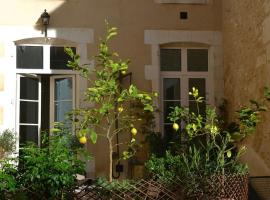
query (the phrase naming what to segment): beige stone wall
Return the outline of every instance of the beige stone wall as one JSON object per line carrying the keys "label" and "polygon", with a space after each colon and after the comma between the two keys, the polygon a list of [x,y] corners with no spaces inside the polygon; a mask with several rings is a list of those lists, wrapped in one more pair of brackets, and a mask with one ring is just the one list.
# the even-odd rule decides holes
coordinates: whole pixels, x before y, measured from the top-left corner
{"label": "beige stone wall", "polygon": [[[270,56],[269,52],[270,46],[270,30],[269,26],[270,22],[270,18],[269,13],[270,5],[267,0],[243,0],[239,1],[231,0],[223,0],[223,19],[224,65],[225,89],[225,96],[229,102],[229,111],[235,111],[242,105],[247,104],[249,99],[259,99],[262,95],[264,86],[270,86],[270,80],[269,76],[270,72]],[[270,150],[269,146],[270,142],[270,114],[268,113],[263,116],[263,122],[258,128],[257,133],[248,140],[246,142],[251,149],[245,157],[244,159],[249,163],[251,167],[250,171],[252,175],[270,175],[269,171],[270,163]],[[229,119],[233,119],[235,116],[231,114]]]}
{"label": "beige stone wall", "polygon": [[4,90],[4,74],[2,73],[0,73],[0,92]]}

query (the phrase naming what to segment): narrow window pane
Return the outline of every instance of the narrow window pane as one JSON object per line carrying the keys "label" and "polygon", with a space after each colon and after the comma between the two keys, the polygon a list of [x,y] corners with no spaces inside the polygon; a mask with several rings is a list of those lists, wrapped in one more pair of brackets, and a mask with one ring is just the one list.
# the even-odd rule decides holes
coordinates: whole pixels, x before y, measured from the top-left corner
{"label": "narrow window pane", "polygon": [[180,79],[176,78],[164,78],[163,81],[163,99],[166,100],[180,100]]}
{"label": "narrow window pane", "polygon": [[[71,58],[65,53],[64,48],[65,47],[51,47],[50,50],[50,68],[53,69],[58,69],[71,70],[71,68],[67,67],[67,64],[70,59],[71,61]],[[73,52],[76,53],[76,48],[72,47]]]}
{"label": "narrow window pane", "polygon": [[16,50],[17,68],[22,69],[43,69],[43,47],[41,46],[17,46]]}
{"label": "narrow window pane", "polygon": [[31,78],[27,77],[21,77],[20,80],[20,99],[37,100],[38,100],[38,83],[39,83],[38,79]]}
{"label": "narrow window pane", "polygon": [[195,87],[199,92],[199,96],[204,98],[202,103],[197,104],[194,100],[194,99],[190,94],[189,97],[189,107],[190,111],[196,113],[197,115],[199,110],[199,114],[205,116],[206,106],[206,82],[204,78],[190,78],[189,81],[189,91],[192,91],[192,87]]}
{"label": "narrow window pane", "polygon": [[161,49],[160,52],[160,59],[161,71],[181,71],[181,50],[179,49]]}
{"label": "narrow window pane", "polygon": [[56,101],[65,100],[71,100],[72,98],[72,78],[62,78],[60,79],[56,79],[55,82],[55,99]]}
{"label": "narrow window pane", "polygon": [[38,122],[38,102],[34,102],[20,101],[20,123],[24,123],[37,124]]}
{"label": "narrow window pane", "polygon": [[66,117],[66,114],[72,110],[73,100],[72,78],[60,78],[55,80],[55,113],[54,117],[55,121],[62,122],[64,122]]}
{"label": "narrow window pane", "polygon": [[24,125],[20,125],[19,131],[20,135],[19,141],[20,145],[24,144],[28,142],[33,142],[37,144],[38,144],[38,126]]}
{"label": "narrow window pane", "polygon": [[187,52],[187,59],[188,71],[208,71],[208,49],[188,49]]}
{"label": "narrow window pane", "polygon": [[64,101],[60,102],[56,102],[55,105],[55,121],[58,122],[64,122],[66,118],[66,114],[72,110],[72,101]]}

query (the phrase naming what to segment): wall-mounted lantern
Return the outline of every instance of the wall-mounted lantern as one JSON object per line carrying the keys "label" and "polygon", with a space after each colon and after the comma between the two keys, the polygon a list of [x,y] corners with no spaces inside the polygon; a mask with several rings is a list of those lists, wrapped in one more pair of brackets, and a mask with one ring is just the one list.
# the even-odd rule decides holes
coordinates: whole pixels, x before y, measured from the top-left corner
{"label": "wall-mounted lantern", "polygon": [[50,19],[50,15],[47,13],[46,8],[42,14],[41,13],[41,18],[42,24],[44,27],[45,38],[46,36],[47,38],[47,29],[49,25]]}

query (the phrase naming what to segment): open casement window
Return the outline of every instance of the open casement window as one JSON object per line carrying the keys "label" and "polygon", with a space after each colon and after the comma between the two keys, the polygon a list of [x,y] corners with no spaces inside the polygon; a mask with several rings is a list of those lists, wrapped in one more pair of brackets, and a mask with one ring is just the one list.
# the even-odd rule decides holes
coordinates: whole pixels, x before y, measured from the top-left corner
{"label": "open casement window", "polygon": [[70,112],[75,106],[75,77],[71,75],[67,76],[68,75],[64,76],[60,76],[52,76],[50,80],[50,87],[51,85],[50,96],[51,96],[50,107],[53,109],[50,109],[51,113],[50,114],[51,122],[64,122],[68,119],[66,119],[68,112]]}
{"label": "open casement window", "polygon": [[209,57],[207,48],[178,48],[172,47],[170,48],[161,48],[160,51],[161,91],[161,102],[162,114],[161,118],[162,122],[162,127],[163,135],[169,137],[174,131],[172,128],[172,123],[167,118],[173,107],[177,106],[181,106],[188,107],[192,111],[196,113],[198,112],[197,106],[193,98],[189,94],[193,87],[198,88],[200,96],[204,97],[206,102],[199,104],[199,113],[205,116],[206,105],[208,101],[210,91],[209,90],[209,68],[208,63]]}
{"label": "open casement window", "polygon": [[[19,145],[29,142],[33,142],[40,145],[40,137],[42,132],[44,131],[48,133],[54,122],[67,122],[66,114],[75,108],[75,93],[76,73],[66,66],[69,58],[64,51],[64,47],[45,45],[20,45],[16,46],[17,98],[17,121],[16,125],[19,136]],[[71,123],[69,122],[68,128],[72,129]],[[75,47],[72,51],[76,52]]]}
{"label": "open casement window", "polygon": [[67,122],[66,114],[71,111],[75,108],[75,75],[64,75],[60,76],[56,75],[28,75],[17,75],[17,93],[19,98],[17,103],[18,107],[17,113],[18,121],[19,143],[24,144],[27,142],[33,142],[40,145],[40,136],[42,131],[48,132],[50,128],[53,124],[53,122]]}
{"label": "open casement window", "polygon": [[40,143],[41,116],[41,84],[39,76],[21,75],[17,75],[17,89],[18,87],[17,94],[18,97],[17,101],[18,113],[17,118],[18,122],[19,138],[19,143],[24,144],[27,142],[33,142],[39,145]]}

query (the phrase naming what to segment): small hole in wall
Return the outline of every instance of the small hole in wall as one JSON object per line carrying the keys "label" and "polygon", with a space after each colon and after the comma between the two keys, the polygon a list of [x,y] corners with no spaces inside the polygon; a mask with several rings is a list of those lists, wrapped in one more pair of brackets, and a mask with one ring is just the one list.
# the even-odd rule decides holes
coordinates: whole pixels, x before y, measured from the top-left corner
{"label": "small hole in wall", "polygon": [[181,11],[180,14],[180,19],[184,20],[188,19],[188,12],[185,11]]}

